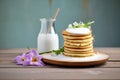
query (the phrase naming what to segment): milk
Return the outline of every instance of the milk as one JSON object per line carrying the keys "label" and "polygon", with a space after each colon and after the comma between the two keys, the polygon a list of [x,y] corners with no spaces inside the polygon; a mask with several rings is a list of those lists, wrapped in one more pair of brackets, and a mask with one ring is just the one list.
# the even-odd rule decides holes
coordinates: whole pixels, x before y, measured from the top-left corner
{"label": "milk", "polygon": [[52,51],[50,50],[55,50],[59,49],[59,42],[58,35],[56,34],[39,34],[38,37],[38,41],[37,39],[38,43],[37,41],[38,45],[38,51],[39,53],[43,52]]}
{"label": "milk", "polygon": [[52,21],[53,22],[56,20],[54,19],[49,19],[44,18],[40,19],[41,23],[41,27],[40,31],[38,35],[37,42],[37,49],[39,53],[44,52],[46,52],[59,49],[59,40],[58,36],[55,31],[54,27],[54,23],[50,28],[50,30],[48,29],[51,22]]}

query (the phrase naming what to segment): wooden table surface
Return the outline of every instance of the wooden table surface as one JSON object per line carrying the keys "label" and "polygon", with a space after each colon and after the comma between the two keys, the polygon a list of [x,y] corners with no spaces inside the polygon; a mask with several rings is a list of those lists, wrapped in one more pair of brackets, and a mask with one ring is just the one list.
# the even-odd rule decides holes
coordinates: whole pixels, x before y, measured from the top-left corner
{"label": "wooden table surface", "polygon": [[26,51],[26,49],[0,49],[0,80],[120,80],[120,48],[116,47],[118,48],[110,47],[106,47],[108,48],[95,48],[95,50],[110,55],[110,59],[109,60],[106,64],[98,66],[91,67],[85,68],[68,68],[62,67],[51,65],[47,65],[43,67],[29,66],[24,66],[16,65],[13,59],[14,59],[14,57],[21,53]]}

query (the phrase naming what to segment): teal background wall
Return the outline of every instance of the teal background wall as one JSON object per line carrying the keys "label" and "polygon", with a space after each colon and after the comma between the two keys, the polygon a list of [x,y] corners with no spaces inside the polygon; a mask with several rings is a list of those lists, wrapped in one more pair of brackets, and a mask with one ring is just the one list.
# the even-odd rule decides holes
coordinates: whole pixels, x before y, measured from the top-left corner
{"label": "teal background wall", "polygon": [[51,0],[52,2],[50,6],[49,1],[50,0],[0,0],[0,48],[24,48],[28,46],[31,47],[37,47],[37,38],[40,28],[40,23],[39,19],[42,18],[48,18],[54,14],[55,10],[59,7],[60,7],[60,12],[57,17],[56,24],[55,22],[56,31],[59,35],[60,41],[60,47],[64,46],[63,45],[63,39],[61,33],[61,31],[67,27],[69,23],[73,23],[75,21],[81,21],[81,20],[86,22],[90,20],[95,20],[95,22],[92,26],[93,32],[94,37],[95,35],[95,41],[94,46],[97,47],[120,47],[120,0]]}

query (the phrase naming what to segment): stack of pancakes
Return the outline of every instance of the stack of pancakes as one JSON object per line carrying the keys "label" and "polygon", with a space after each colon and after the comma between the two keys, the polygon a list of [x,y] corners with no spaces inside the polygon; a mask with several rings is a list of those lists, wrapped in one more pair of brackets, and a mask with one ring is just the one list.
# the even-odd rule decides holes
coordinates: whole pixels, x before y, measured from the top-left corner
{"label": "stack of pancakes", "polygon": [[64,38],[64,53],[63,54],[67,56],[80,57],[82,57],[94,55],[93,42],[93,38],[91,30],[88,34],[74,34],[70,33],[65,30],[64,31],[63,29],[62,34]]}

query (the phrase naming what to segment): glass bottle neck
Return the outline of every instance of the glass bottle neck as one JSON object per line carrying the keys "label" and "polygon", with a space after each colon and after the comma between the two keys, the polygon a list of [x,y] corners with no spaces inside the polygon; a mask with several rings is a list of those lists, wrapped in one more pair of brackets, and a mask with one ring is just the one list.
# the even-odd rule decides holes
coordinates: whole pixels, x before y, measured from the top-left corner
{"label": "glass bottle neck", "polygon": [[[41,24],[41,26],[40,33],[45,34],[55,34],[55,31],[54,26],[55,22],[54,21],[56,20],[43,18],[41,20],[40,18]],[[50,28],[50,25],[53,20],[53,23]],[[48,29],[49,28],[51,29]]]}

